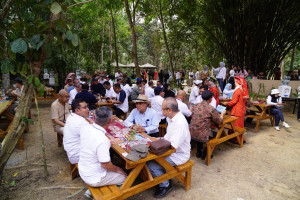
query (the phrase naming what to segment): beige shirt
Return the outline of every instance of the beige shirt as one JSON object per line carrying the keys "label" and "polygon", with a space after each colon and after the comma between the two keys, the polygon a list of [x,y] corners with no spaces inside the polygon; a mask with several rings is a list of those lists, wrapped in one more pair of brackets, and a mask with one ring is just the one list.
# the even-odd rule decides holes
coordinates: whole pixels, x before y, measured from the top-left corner
{"label": "beige shirt", "polygon": [[[21,95],[24,88],[24,86],[23,86],[19,89],[18,87],[15,91],[15,93],[18,93],[16,94]],[[16,102],[19,103],[20,99],[20,97],[17,97],[17,98]]]}
{"label": "beige shirt", "polygon": [[[69,107],[68,103],[65,103],[65,105],[62,105],[59,101],[59,99],[57,99],[52,103],[51,108],[51,119],[58,119],[60,121],[65,123],[69,114]],[[59,126],[52,121],[53,127]]]}

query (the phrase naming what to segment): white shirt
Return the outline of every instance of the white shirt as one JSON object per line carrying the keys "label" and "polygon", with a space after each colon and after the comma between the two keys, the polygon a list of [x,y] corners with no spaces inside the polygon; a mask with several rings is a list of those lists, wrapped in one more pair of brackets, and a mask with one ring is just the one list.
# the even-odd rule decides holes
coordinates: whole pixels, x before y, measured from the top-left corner
{"label": "white shirt", "polygon": [[168,118],[167,119],[168,124],[166,132],[166,134],[163,138],[171,142],[171,144],[176,150],[176,152],[171,154],[169,158],[177,165],[180,165],[185,163],[189,160],[190,156],[190,152],[191,148],[190,144],[191,138],[188,124],[184,116],[181,112],[178,112],[172,119]]}
{"label": "white shirt", "polygon": [[[197,104],[202,102],[202,100],[203,100],[201,95],[199,95],[196,99],[194,104]],[[212,106],[213,106],[215,109],[217,105],[216,104],[216,100],[213,96],[212,99],[212,100],[210,104]]]}
{"label": "white shirt", "polygon": [[159,95],[157,95],[153,97],[151,101],[151,108],[155,110],[160,120],[163,119],[165,119],[165,115],[164,117],[162,109],[162,104],[164,100],[164,98]]}
{"label": "white shirt", "polygon": [[213,70],[218,72],[216,76],[217,79],[225,79],[226,77],[226,67],[222,67],[214,68],[215,67],[212,68]]}
{"label": "white shirt", "polygon": [[116,72],[115,75],[116,80],[117,78],[121,77],[121,73]]}
{"label": "white shirt", "polygon": [[89,124],[89,122],[84,118],[74,113],[70,113],[70,114],[66,121],[64,128],[64,133],[63,140],[64,148],[67,153],[70,163],[74,164],[78,163],[79,159],[80,143],[80,129],[85,126]]}
{"label": "white shirt", "polygon": [[235,72],[232,68],[232,70],[230,70],[230,77],[234,77],[235,76]]}
{"label": "white shirt", "polygon": [[193,79],[194,72],[193,74],[193,72],[189,72],[189,79]]}
{"label": "white shirt", "polygon": [[[125,113],[128,112],[129,108],[128,99],[128,97],[127,94],[122,104],[115,104],[116,107],[120,109]],[[120,99],[120,94],[122,91],[122,90],[118,93],[114,93],[117,95],[115,96],[117,101],[118,100]],[[124,94],[126,94],[126,93],[123,89]]]}
{"label": "white shirt", "polygon": [[114,91],[112,86],[108,91],[106,88],[106,91],[105,96],[108,97],[116,97],[116,93]]}
{"label": "white shirt", "polygon": [[72,102],[75,98],[76,94],[78,93],[76,89],[74,88],[75,89],[71,90],[69,96],[70,94],[69,104],[72,104]]}
{"label": "white shirt", "polygon": [[199,71],[196,71],[195,76],[196,79],[199,79],[200,75]]}
{"label": "white shirt", "polygon": [[125,86],[124,85],[122,89],[125,91],[127,97],[129,97],[131,93],[132,89],[131,88],[127,83]]}
{"label": "white shirt", "polygon": [[106,80],[105,79],[101,80],[100,78],[99,83],[103,84]]}
{"label": "white shirt", "polygon": [[150,87],[147,87],[145,90],[145,94],[148,98],[148,99],[150,102],[155,95],[154,92],[154,89]]}
{"label": "white shirt", "polygon": [[178,108],[179,110],[184,116],[189,117],[193,114],[192,113],[186,104],[181,101],[180,99],[176,99],[176,100],[178,104]]}
{"label": "white shirt", "polygon": [[194,102],[199,95],[199,87],[198,86],[194,86],[192,89],[189,99],[189,102],[194,103]]}
{"label": "white shirt", "polygon": [[180,79],[181,75],[180,72],[176,72],[176,73],[175,77],[176,75],[176,79]]}
{"label": "white shirt", "polygon": [[113,88],[114,83],[113,82],[112,80],[107,81],[109,82],[112,88]]}
{"label": "white shirt", "polygon": [[101,167],[101,163],[106,163],[111,161],[110,154],[109,150],[111,145],[109,140],[104,133],[106,133],[105,129],[98,125],[94,123],[89,125],[82,128],[80,132],[81,135],[80,140],[80,157],[78,165],[80,177],[84,180],[85,183],[93,187],[97,183],[101,182],[102,177],[106,176],[107,171],[105,168]]}
{"label": "white shirt", "polygon": [[267,105],[277,105],[278,102],[279,103],[282,103],[282,98],[280,97],[277,99],[277,103],[270,101],[272,100],[272,98],[270,94],[269,97],[268,95],[266,102],[267,100]]}

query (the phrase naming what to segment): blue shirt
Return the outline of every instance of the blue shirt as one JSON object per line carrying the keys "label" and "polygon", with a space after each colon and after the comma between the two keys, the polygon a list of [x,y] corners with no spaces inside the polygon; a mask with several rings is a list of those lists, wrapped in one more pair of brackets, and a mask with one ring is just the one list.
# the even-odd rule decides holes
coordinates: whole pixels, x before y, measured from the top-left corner
{"label": "blue shirt", "polygon": [[70,92],[70,91],[74,89],[74,86],[70,86],[67,91],[68,91],[69,94]]}
{"label": "blue shirt", "polygon": [[95,109],[95,106],[92,104],[97,103],[97,100],[95,96],[87,91],[88,90],[82,90],[82,91],[76,94],[75,99],[79,99],[80,98],[86,102],[87,103],[90,110],[93,109]]}
{"label": "blue shirt", "polygon": [[160,119],[157,115],[155,110],[151,108],[147,108],[145,112],[142,115],[136,108],[132,110],[130,114],[124,122],[125,127],[129,127],[133,125],[134,124],[143,126],[143,128],[145,128],[147,134],[150,134],[159,132],[158,127],[159,129],[159,125]]}

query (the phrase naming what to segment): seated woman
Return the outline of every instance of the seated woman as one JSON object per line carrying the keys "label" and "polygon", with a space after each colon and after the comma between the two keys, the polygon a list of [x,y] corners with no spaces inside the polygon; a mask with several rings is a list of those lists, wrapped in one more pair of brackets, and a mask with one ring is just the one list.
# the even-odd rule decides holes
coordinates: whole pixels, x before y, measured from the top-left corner
{"label": "seated woman", "polygon": [[279,123],[281,120],[283,123],[282,125],[286,128],[287,128],[291,127],[285,122],[283,114],[281,110],[282,108],[282,99],[279,95],[280,93],[278,89],[272,89],[271,93],[267,98],[267,105],[272,105],[271,109],[270,107],[271,113],[271,114],[275,115],[275,129],[280,132]]}
{"label": "seated woman", "polygon": [[223,91],[223,97],[225,98],[229,98],[227,97],[232,98],[234,91],[232,88],[232,85],[229,83],[227,83]]}
{"label": "seated woman", "polygon": [[164,94],[165,92],[164,98],[171,97],[175,97],[175,94],[172,90],[171,92],[170,85],[171,84],[166,84],[168,83],[164,84],[163,88],[164,86]]}

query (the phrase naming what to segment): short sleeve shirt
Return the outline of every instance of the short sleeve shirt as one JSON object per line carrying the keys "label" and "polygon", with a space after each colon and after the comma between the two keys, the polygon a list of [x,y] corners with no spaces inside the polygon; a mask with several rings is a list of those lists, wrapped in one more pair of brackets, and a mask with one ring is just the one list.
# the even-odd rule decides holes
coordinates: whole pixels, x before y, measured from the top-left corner
{"label": "short sleeve shirt", "polygon": [[[65,122],[67,119],[69,115],[69,107],[68,103],[64,103],[66,104],[64,105],[59,102],[59,99],[57,99],[52,103],[51,108],[51,119],[57,119],[62,122]],[[59,125],[54,124],[52,120],[52,123],[54,128]]]}

